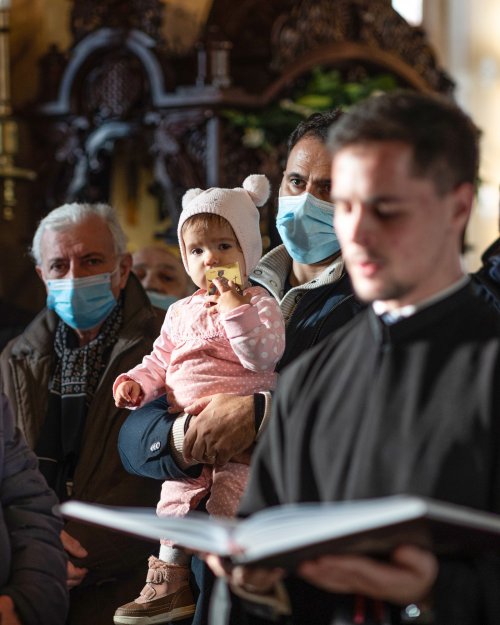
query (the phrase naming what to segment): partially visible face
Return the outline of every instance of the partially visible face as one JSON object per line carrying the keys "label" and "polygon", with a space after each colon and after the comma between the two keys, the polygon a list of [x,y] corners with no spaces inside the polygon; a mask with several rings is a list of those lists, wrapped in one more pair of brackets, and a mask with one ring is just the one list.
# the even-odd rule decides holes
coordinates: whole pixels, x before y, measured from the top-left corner
{"label": "partially visible face", "polygon": [[129,254],[117,255],[111,233],[103,219],[96,215],[91,215],[79,224],[72,225],[61,231],[46,229],[43,233],[41,241],[41,265],[36,268],[38,274],[45,283],[48,279],[79,278],[117,271],[112,277],[111,284],[111,289],[116,299],[119,295],[120,291],[125,287],[130,271],[131,260]]}
{"label": "partially visible face", "polygon": [[460,253],[461,234],[467,222],[473,197],[472,185],[463,183],[454,190],[439,196],[431,179],[415,177],[411,172],[412,154],[409,146],[396,142],[375,142],[346,146],[335,155],[332,165],[332,199],[335,204],[335,227],[349,273],[358,296],[365,301],[384,300],[387,310],[422,301],[450,285],[461,276]]}
{"label": "partially visible face", "polygon": [[246,280],[246,267],[244,257],[234,233],[229,224],[217,225],[213,223],[208,231],[195,225],[191,226],[188,223],[183,233],[183,242],[185,247],[189,273],[192,280],[199,288],[207,289],[207,282],[205,276],[205,270],[222,265],[226,265],[238,262],[242,278]]}
{"label": "partially visible face", "polygon": [[311,136],[305,136],[294,146],[289,155],[280,188],[280,196],[293,196],[308,192],[322,200],[330,201],[331,173],[331,155],[321,140]]}
{"label": "partially visible face", "polygon": [[158,246],[151,246],[140,249],[132,255],[133,263],[132,269],[140,281],[144,289],[148,291],[152,291],[182,298],[189,294],[189,281],[181,260],[172,254],[167,250]]}

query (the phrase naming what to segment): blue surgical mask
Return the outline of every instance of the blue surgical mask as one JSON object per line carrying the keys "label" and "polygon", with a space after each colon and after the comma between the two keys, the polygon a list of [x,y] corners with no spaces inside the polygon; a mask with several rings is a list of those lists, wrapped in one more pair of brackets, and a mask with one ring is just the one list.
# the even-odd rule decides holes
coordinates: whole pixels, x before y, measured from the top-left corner
{"label": "blue surgical mask", "polygon": [[329,202],[317,198],[308,192],[295,196],[280,196],[276,221],[277,228],[281,238],[290,256],[296,261],[303,264],[310,264],[318,262],[327,258],[339,251],[340,246],[333,227],[333,218],[334,206]]}
{"label": "blue surgical mask", "polygon": [[88,330],[97,326],[106,319],[116,305],[116,300],[111,289],[111,272],[80,278],[58,279],[47,280],[48,295],[47,300],[47,307],[55,311],[58,316],[69,326],[77,330]]}
{"label": "blue surgical mask", "polygon": [[177,296],[161,293],[154,291],[147,290],[146,293],[152,305],[158,308],[162,309],[166,311],[172,303],[178,300]]}

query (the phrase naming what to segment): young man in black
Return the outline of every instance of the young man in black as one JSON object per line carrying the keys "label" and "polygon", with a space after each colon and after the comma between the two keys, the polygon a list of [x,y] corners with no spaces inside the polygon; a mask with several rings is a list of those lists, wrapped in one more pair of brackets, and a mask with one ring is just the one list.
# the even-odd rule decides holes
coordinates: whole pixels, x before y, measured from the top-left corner
{"label": "young man in black", "polygon": [[[332,129],[330,139],[332,154],[332,198],[335,204],[335,227],[355,291],[370,306],[343,328],[292,364],[280,377],[269,428],[255,454],[250,484],[240,512],[247,515],[273,505],[310,501],[342,501],[404,493],[415,494],[500,513],[500,316],[477,295],[461,265],[461,243],[472,205],[478,160],[477,131],[468,117],[450,102],[416,93],[399,92],[370,99],[351,109]],[[386,562],[358,556],[328,556],[302,564],[291,576],[280,570],[235,569],[228,575],[236,595],[243,596],[235,622],[267,622],[266,604],[288,622],[301,625],[433,623],[440,625],[495,625],[500,613],[500,557],[494,553],[473,559],[440,557],[410,545],[401,545]],[[213,569],[222,571],[212,556]]]}

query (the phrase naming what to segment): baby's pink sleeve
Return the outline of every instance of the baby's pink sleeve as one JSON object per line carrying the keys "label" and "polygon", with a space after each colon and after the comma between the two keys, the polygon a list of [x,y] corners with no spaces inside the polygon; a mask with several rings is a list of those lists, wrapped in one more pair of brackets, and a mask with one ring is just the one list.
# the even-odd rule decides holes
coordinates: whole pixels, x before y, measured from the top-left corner
{"label": "baby's pink sleeve", "polygon": [[154,342],[152,352],[144,357],[141,363],[126,373],[118,377],[113,388],[115,389],[118,383],[124,379],[129,378],[137,382],[141,387],[143,394],[141,401],[141,406],[149,402],[165,393],[166,377],[166,373],[174,346],[168,334],[168,313],[159,336]]}
{"label": "baby's pink sleeve", "polygon": [[285,327],[282,313],[276,300],[259,288],[257,293],[252,295],[251,304],[245,304],[223,315],[223,323],[232,348],[244,367],[252,371],[273,371],[282,355],[285,347]]}

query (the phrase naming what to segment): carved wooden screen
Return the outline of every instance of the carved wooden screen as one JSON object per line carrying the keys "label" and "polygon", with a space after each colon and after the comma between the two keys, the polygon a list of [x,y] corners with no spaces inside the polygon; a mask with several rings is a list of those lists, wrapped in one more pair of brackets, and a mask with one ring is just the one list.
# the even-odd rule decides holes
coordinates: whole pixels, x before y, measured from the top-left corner
{"label": "carved wooden screen", "polygon": [[[126,183],[134,186],[134,162],[150,166],[153,180],[150,191],[158,198],[159,217],[170,216],[171,227],[164,235],[173,239],[182,193],[191,186],[237,186],[249,173],[262,172],[271,178],[275,192],[280,180],[287,128],[273,140],[273,150],[248,142],[240,125],[234,123],[234,113],[264,115],[284,98],[293,98],[319,67],[325,72],[337,69],[343,80],[360,83],[367,77],[389,72],[399,84],[417,89],[450,93],[454,84],[438,66],[422,30],[408,25],[385,0],[239,0],[214,0],[204,36],[206,52],[231,49],[230,75],[225,83],[196,76],[195,49],[181,58],[171,55],[161,37],[162,4],[160,0],[114,0],[110,2],[75,0],[72,16],[73,46],[65,55],[52,48],[43,60],[42,93],[30,115],[40,169],[33,208],[41,215],[62,202],[76,200],[110,200],[110,169],[117,150],[125,154],[132,165]],[[273,203],[263,210],[268,233],[273,235]]]}

